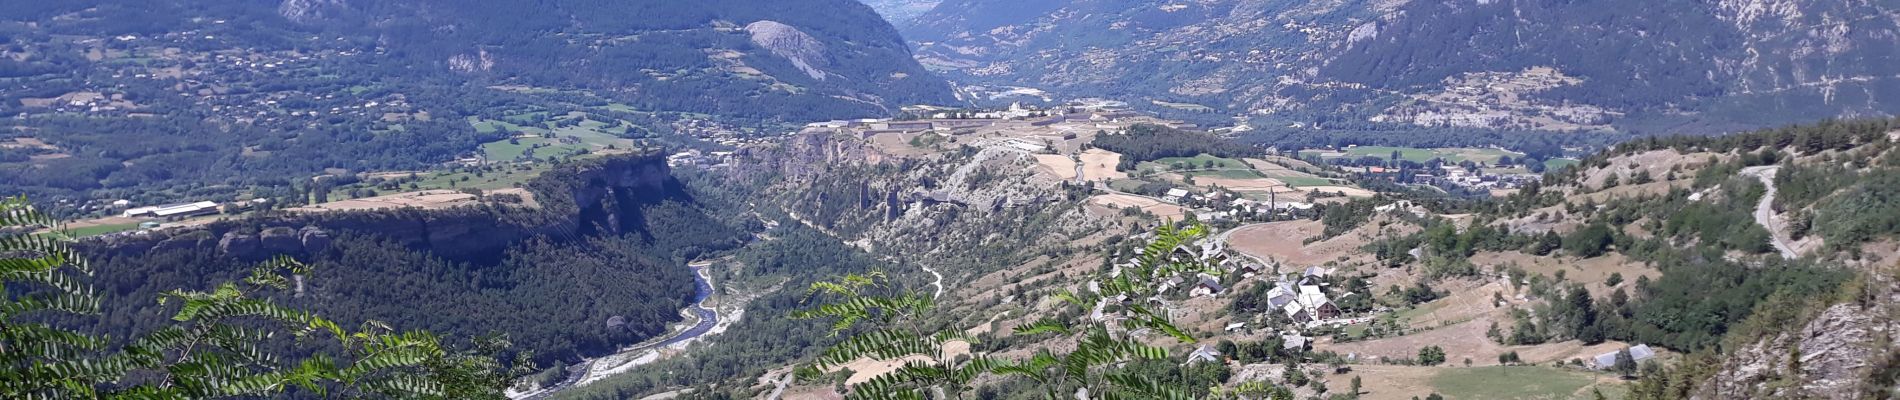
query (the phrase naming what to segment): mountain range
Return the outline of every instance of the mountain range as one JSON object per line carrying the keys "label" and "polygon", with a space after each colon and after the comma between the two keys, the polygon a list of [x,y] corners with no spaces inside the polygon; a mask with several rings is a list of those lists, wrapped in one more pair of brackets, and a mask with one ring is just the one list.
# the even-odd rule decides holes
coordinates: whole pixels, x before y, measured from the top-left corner
{"label": "mountain range", "polygon": [[1345,115],[1362,122],[1483,128],[1713,132],[1836,116],[1890,116],[1900,109],[1900,45],[1900,7],[1881,1],[1764,0],[1547,2],[1514,0],[1435,1],[1371,0],[1300,2],[1257,0],[1158,1],[1134,0],[947,0],[903,29],[924,63],[966,83],[1027,86],[1073,97],[1095,96],[1172,106],[1184,105],[1310,122],[1318,115]]}
{"label": "mountain range", "polygon": [[[40,34],[124,37],[134,39],[188,31],[223,40],[217,46],[271,50],[352,49],[371,53],[373,69],[441,81],[540,86],[564,89],[588,89],[640,105],[694,112],[741,113],[762,108],[794,108],[837,117],[887,112],[895,106],[950,100],[948,86],[915,64],[897,32],[868,7],[851,0],[808,0],[786,1],[724,0],[691,2],[562,0],[533,2],[424,0],[395,2],[356,0],[298,0],[230,2],[82,0],[0,6],[0,20],[9,39],[36,43]],[[21,56],[3,62],[29,66],[47,59]]]}
{"label": "mountain range", "polygon": [[917,17],[927,12],[936,6],[941,0],[862,0],[865,4],[870,6],[894,25],[903,25],[907,24]]}

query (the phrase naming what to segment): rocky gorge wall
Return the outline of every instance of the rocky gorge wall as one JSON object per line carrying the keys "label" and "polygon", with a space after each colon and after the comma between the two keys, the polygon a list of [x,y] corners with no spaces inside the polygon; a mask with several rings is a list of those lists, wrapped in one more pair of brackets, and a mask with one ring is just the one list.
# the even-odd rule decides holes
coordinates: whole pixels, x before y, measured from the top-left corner
{"label": "rocky gorge wall", "polygon": [[665,200],[686,198],[679,183],[670,174],[663,158],[651,155],[625,155],[574,162],[544,174],[527,185],[542,206],[535,208],[489,204],[440,210],[407,209],[305,213],[275,213],[197,226],[85,242],[100,252],[131,256],[187,249],[213,249],[220,254],[244,260],[259,260],[277,255],[303,256],[322,252],[338,233],[352,233],[383,237],[454,261],[491,260],[512,244],[539,235],[562,240],[606,233],[626,233],[642,229],[637,223],[641,205]]}

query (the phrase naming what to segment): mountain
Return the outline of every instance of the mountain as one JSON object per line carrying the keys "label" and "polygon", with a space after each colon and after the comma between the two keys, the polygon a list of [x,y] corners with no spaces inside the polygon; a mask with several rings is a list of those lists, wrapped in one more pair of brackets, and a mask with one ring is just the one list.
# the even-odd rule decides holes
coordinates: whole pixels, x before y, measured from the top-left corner
{"label": "mountain", "polygon": [[940,0],[860,0],[876,10],[894,25],[901,26],[907,24],[917,17],[929,11],[938,4]]}
{"label": "mountain", "polygon": [[1344,115],[1360,122],[1414,125],[1553,130],[1637,130],[1687,127],[1712,131],[1804,121],[1826,116],[1879,116],[1900,112],[1900,74],[1894,37],[1900,34],[1900,7],[1877,1],[1780,0],[1549,2],[1494,0],[1464,1],[1355,0],[1320,2],[1241,0],[1178,2],[1122,0],[957,1],[945,2],[904,29],[924,63],[974,83],[1030,86],[1072,96],[1128,97],[1141,103],[1203,105],[1226,111],[1316,122],[1318,115]]}
{"label": "mountain", "polygon": [[14,40],[30,42],[41,36],[68,34],[139,38],[186,31],[226,39],[218,45],[267,49],[350,49],[373,54],[368,61],[420,75],[440,74],[443,79],[598,90],[620,98],[690,111],[737,112],[785,104],[814,110],[815,118],[876,113],[904,105],[948,100],[948,87],[910,61],[907,48],[892,28],[867,7],[850,0],[759,1],[731,0],[690,2],[561,0],[540,2],[415,0],[403,1],[329,0],[244,1],[212,4],[182,1],[137,2],[120,0],[86,0],[0,8],[0,20],[12,21]]}
{"label": "mountain", "polygon": [[526,183],[526,192],[539,202],[537,208],[488,205],[430,210],[415,208],[255,215],[196,226],[81,242],[96,266],[115,272],[96,277],[109,319],[89,320],[95,330],[121,339],[166,323],[169,309],[152,300],[171,289],[206,290],[217,283],[242,279],[255,262],[277,256],[292,256],[318,270],[300,282],[295,295],[278,299],[291,306],[318,311],[351,325],[380,320],[402,329],[419,329],[465,337],[504,332],[540,363],[604,354],[666,332],[693,295],[693,277],[683,260],[741,245],[742,235],[712,217],[656,155],[618,155],[568,163]]}
{"label": "mountain", "polygon": [[426,170],[456,160],[514,161],[572,155],[555,149],[489,153],[519,135],[594,135],[585,152],[644,147],[716,147],[812,121],[896,114],[901,105],[955,102],[951,86],[916,63],[898,33],[869,7],[851,0],[584,1],[314,0],[189,2],[185,1],[80,0],[0,4],[0,116],[10,120],[0,132],[0,193],[23,193],[48,203],[83,197],[169,203],[287,188],[299,178],[356,171]]}

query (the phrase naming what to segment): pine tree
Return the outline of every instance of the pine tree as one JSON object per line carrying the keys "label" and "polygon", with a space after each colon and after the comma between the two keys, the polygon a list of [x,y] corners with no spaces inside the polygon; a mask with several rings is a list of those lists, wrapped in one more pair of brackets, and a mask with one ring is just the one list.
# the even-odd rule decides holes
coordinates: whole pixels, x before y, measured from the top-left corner
{"label": "pine tree", "polygon": [[[499,398],[512,377],[526,371],[526,361],[517,361],[518,369],[504,371],[492,356],[509,347],[504,337],[481,338],[472,351],[451,351],[426,332],[395,332],[385,324],[371,321],[354,332],[312,313],[283,307],[254,293],[287,290],[292,277],[312,274],[310,267],[286,257],[259,264],[243,282],[226,282],[207,292],[179,290],[164,292],[158,300],[162,307],[178,307],[169,324],[117,346],[106,338],[43,323],[45,317],[91,318],[100,316],[100,299],[84,280],[94,272],[61,230],[45,234],[22,233],[28,229],[59,226],[57,222],[40,214],[23,198],[0,201],[0,283],[12,293],[0,297],[0,398],[178,398],[281,397],[291,393],[314,393],[337,397],[406,398]],[[268,338],[294,336],[301,345],[344,350],[345,354],[320,354],[298,359],[273,353],[263,344]]]}
{"label": "pine tree", "polygon": [[1616,353],[1614,363],[1613,370],[1624,376],[1633,376],[1636,372],[1638,366],[1633,357],[1627,348]]}

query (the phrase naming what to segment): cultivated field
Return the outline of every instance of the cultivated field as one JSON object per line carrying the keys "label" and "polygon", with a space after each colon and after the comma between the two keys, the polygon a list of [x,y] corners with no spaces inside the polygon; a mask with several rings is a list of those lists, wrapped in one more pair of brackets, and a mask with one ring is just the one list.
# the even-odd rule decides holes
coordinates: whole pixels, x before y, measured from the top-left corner
{"label": "cultivated field", "polygon": [[1133,207],[1141,209],[1154,215],[1158,218],[1179,220],[1185,215],[1186,210],[1179,206],[1163,202],[1155,199],[1137,196],[1121,194],[1108,194],[1091,197],[1087,200],[1089,204],[1116,209]]}
{"label": "cultivated field", "polygon": [[[434,190],[423,191],[337,201],[289,209],[293,212],[316,212],[410,208],[431,209],[442,209],[465,205],[473,205],[480,201],[476,196],[458,191]],[[521,196],[527,204],[532,204],[532,194],[525,189],[512,188],[487,191],[485,194],[513,194]]]}
{"label": "cultivated field", "polygon": [[[1423,148],[1372,146],[1358,146],[1345,149],[1341,152],[1343,157],[1359,158],[1369,156],[1388,160],[1394,152],[1398,152],[1401,159],[1421,163],[1437,158],[1442,158],[1451,163],[1469,161],[1493,164],[1506,155],[1517,159],[1525,154],[1498,149],[1486,148]],[[1302,155],[1313,154],[1328,154],[1328,152],[1317,150],[1302,151]],[[1327,159],[1336,157],[1329,154]]]}
{"label": "cultivated field", "polygon": [[[495,121],[472,116],[467,119],[478,132],[494,132],[499,131],[516,133],[516,137],[482,144],[482,149],[488,160],[495,161],[515,160],[532,150],[536,158],[545,158],[549,156],[567,157],[585,150],[596,151],[611,148],[628,148],[635,145],[634,140],[622,138],[628,129],[626,124],[610,127],[609,123],[596,120],[585,112],[573,112],[566,115],[549,116],[542,112],[515,114]],[[580,118],[589,118],[571,126],[557,126],[558,122]],[[545,122],[536,125],[535,120],[543,118]]]}
{"label": "cultivated field", "polygon": [[[1343,258],[1368,257],[1359,249],[1369,242],[1371,235],[1370,229],[1376,229],[1376,224],[1370,223],[1360,229],[1328,240],[1305,244],[1305,240],[1319,236],[1325,227],[1320,221],[1303,220],[1274,222],[1240,227],[1229,236],[1229,247],[1237,251],[1263,259],[1274,260],[1302,267],[1320,265]],[[1356,234],[1361,231],[1366,231],[1366,235]]]}
{"label": "cultivated field", "polygon": [[136,230],[144,220],[142,219],[116,216],[70,222],[64,226],[70,235],[77,237],[87,237]]}
{"label": "cultivated field", "polygon": [[1125,179],[1127,174],[1116,170],[1122,158],[1122,154],[1100,149],[1090,149],[1078,154],[1084,168],[1083,174],[1087,180],[1116,179]]}

